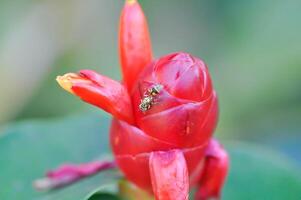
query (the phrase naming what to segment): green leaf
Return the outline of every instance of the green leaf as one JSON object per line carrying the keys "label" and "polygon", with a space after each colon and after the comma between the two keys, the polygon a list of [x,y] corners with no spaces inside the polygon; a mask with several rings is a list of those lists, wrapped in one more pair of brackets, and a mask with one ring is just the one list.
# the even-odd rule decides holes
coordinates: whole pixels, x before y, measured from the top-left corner
{"label": "green leaf", "polygon": [[223,199],[229,200],[238,199],[250,200],[259,199],[271,199],[275,200],[292,199],[301,199],[301,195],[300,191],[301,185],[301,177],[300,172],[294,164],[285,156],[279,153],[259,146],[240,143],[232,143],[228,144],[231,162],[230,163],[230,174],[223,191]]}
{"label": "green leaf", "polygon": [[119,175],[114,171],[105,172],[79,182],[69,187],[59,190],[51,192],[37,192],[32,186],[32,182],[36,179],[41,178],[47,170],[55,168],[62,164],[67,162],[74,163],[88,162],[102,155],[106,155],[109,153],[108,136],[109,118],[96,114],[91,114],[87,115],[75,116],[62,119],[47,121],[29,121],[18,123],[8,127],[0,137],[0,199],[37,199],[66,200],[83,199],[86,195],[97,187],[111,184]]}
{"label": "green leaf", "polygon": [[104,199],[113,200],[121,200],[121,198],[117,195],[118,191],[118,184],[116,183],[114,184],[113,184],[109,187],[99,187],[93,190],[87,195],[82,199],[87,200],[100,200]]}
{"label": "green leaf", "polygon": [[116,195],[111,194],[107,193],[96,193],[94,194],[86,200],[121,200],[119,199],[121,198]]}
{"label": "green leaf", "polygon": [[[83,115],[48,121],[36,120],[38,121],[28,121],[14,124],[6,128],[0,138],[0,199],[19,199],[30,200],[34,199],[51,200],[68,200],[85,199],[89,200],[104,199],[115,199],[119,197],[110,194],[116,192],[116,181],[120,175],[114,171],[105,172],[81,181],[64,189],[48,192],[37,192],[32,187],[32,182],[36,179],[42,177],[45,171],[58,167],[61,163],[68,162],[77,163],[90,161],[96,158],[100,155],[109,155],[109,151],[108,138],[109,118],[98,114],[83,114]],[[249,199],[301,199],[300,191],[301,185],[301,177],[298,170],[291,161],[284,156],[276,152],[257,146],[239,143],[231,143],[226,145],[229,150],[231,160],[230,173],[227,182],[223,191],[223,199],[229,200],[242,199],[248,200]]]}
{"label": "green leaf", "polygon": [[110,193],[103,190],[103,188],[99,188],[101,189],[98,189],[94,191],[85,198],[84,200],[121,200],[122,198],[115,194]]}

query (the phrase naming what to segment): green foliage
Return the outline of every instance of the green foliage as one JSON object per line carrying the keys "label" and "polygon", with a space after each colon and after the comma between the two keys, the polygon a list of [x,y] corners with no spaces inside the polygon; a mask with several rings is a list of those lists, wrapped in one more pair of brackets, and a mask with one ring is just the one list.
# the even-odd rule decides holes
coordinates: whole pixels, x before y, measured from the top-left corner
{"label": "green foliage", "polygon": [[117,196],[117,195],[104,192],[100,191],[98,191],[92,194],[90,194],[92,195],[88,197],[84,200],[121,200],[121,197]]}
{"label": "green foliage", "polygon": [[[109,151],[108,142],[108,132],[109,118],[103,116],[98,114],[82,114],[84,115],[69,117],[62,119],[47,121],[30,121],[14,124],[6,128],[0,139],[0,174],[1,180],[0,195],[0,199],[21,199],[64,200],[85,199],[89,200],[108,199],[116,199],[120,198],[110,193],[116,193],[116,185],[119,175],[114,171],[108,171],[89,178],[63,189],[49,192],[37,192],[32,187],[32,182],[36,179],[42,177],[45,171],[56,167],[65,162],[72,162],[77,163],[90,161],[102,155],[108,155]],[[300,199],[301,178],[299,172],[287,158],[276,152],[259,147],[241,143],[229,143],[225,146],[229,149],[231,159],[230,174],[223,192],[224,199],[251,199]]]}
{"label": "green foliage", "polygon": [[300,189],[301,187],[301,175],[295,165],[291,163],[291,161],[280,153],[263,148],[259,146],[242,143],[233,143],[226,145],[229,147],[230,159],[230,171],[228,180],[224,189],[224,199],[230,199],[228,200],[239,199],[249,200],[260,199],[271,199],[275,200],[290,199],[301,199]]}
{"label": "green foliage", "polygon": [[46,171],[57,167],[61,164],[66,162],[75,163],[87,162],[97,158],[100,155],[108,155],[109,149],[107,136],[109,121],[99,115],[93,114],[94,115],[69,117],[61,120],[45,121],[29,121],[13,125],[7,128],[4,133],[0,138],[0,199],[33,199],[39,197],[39,199],[49,199],[68,200],[81,199],[98,186],[107,187],[119,176],[113,170],[106,173],[101,173],[64,189],[51,192],[36,192],[32,186],[32,182],[36,179],[43,177]]}

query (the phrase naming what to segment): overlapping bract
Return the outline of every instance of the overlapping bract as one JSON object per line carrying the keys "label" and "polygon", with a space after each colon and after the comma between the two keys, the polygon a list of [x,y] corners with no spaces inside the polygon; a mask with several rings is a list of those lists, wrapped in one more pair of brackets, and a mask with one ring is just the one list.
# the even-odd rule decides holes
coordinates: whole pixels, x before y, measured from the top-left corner
{"label": "overlapping bract", "polygon": [[[211,139],[217,120],[218,113],[217,96],[213,88],[208,70],[203,61],[187,53],[175,53],[164,56],[156,60],[152,60],[150,39],[145,17],[138,3],[134,0],[126,1],[120,20],[119,44],[121,64],[123,75],[123,85],[117,82],[90,70],[84,70],[76,74],[67,74],[57,78],[60,85],[65,89],[78,96],[85,101],[103,109],[113,115],[113,119],[110,134],[110,142],[117,164],[128,180],[140,187],[155,194],[156,198],[161,200],[176,199],[180,200],[188,198],[189,186],[202,185],[196,198],[201,199],[212,197],[219,197],[222,186],[227,173],[228,159],[227,154],[217,142]],[[139,107],[141,100],[147,96],[149,89],[159,84],[161,88],[157,95],[152,96],[151,103],[146,111],[142,111]]]}

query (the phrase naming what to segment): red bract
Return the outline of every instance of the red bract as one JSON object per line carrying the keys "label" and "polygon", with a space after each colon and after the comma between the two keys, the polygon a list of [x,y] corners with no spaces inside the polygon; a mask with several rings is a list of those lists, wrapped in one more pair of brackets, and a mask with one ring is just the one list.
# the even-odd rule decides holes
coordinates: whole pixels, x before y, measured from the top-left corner
{"label": "red bract", "polygon": [[101,108],[113,115],[110,137],[111,146],[117,163],[126,178],[141,188],[154,193],[156,199],[164,200],[175,199],[181,200],[188,199],[189,187],[200,186],[195,199],[207,199],[211,197],[219,197],[228,170],[228,158],[227,154],[212,136],[217,120],[218,113],[217,96],[213,88],[208,69],[203,61],[187,53],[175,53],[153,60],[149,35],[145,17],[138,3],[134,0],[127,0],[123,10],[120,21],[119,44],[121,64],[123,75],[123,84],[89,70],[83,70],[76,74],[70,73],[56,79],[62,87],[87,102]]}

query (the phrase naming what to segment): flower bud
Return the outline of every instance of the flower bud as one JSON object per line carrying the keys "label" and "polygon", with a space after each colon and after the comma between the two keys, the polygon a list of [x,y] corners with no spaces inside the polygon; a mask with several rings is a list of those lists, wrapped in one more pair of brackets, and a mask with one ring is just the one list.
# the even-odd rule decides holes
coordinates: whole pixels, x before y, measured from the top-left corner
{"label": "flower bud", "polygon": [[[217,102],[217,97],[215,92],[212,88],[211,80],[206,66],[203,61],[186,53],[175,53],[162,57],[145,68],[135,85],[132,95],[133,106],[135,117],[138,127],[142,129],[146,134],[165,142],[171,143],[178,147],[194,147],[205,143],[211,136],[216,125],[218,109]],[[139,105],[146,96],[151,96],[152,100],[149,110],[141,111]],[[150,95],[147,91],[156,86],[160,86],[160,91],[155,95]]]}
{"label": "flower bud", "polygon": [[110,133],[110,141],[116,163],[128,180],[141,188],[154,194],[156,199],[161,200],[175,199],[180,200],[188,199],[188,189],[198,184],[200,188],[197,193],[197,198],[206,199],[213,197],[219,197],[228,169],[228,159],[226,151],[211,137],[217,123],[218,113],[217,95],[213,88],[208,70],[203,61],[187,53],[173,53],[153,61],[150,39],[146,19],[140,6],[136,0],[127,0],[124,7],[120,18],[119,39],[119,53],[123,78],[122,84],[89,70],[84,70],[76,74],[67,74],[56,79],[60,85],[66,90],[79,97],[83,100],[108,112],[114,117],[112,123]]}
{"label": "flower bud", "polygon": [[[155,151],[168,151],[174,149],[178,149],[183,152],[190,178],[190,182],[192,185],[197,182],[199,173],[202,168],[204,154],[216,124],[217,118],[217,99],[216,94],[213,90],[209,74],[205,65],[201,60],[186,53],[175,53],[161,58],[147,66],[141,74],[136,83],[131,94],[134,113],[136,122],[136,126],[127,123],[119,120],[113,120],[110,137],[112,148],[118,165],[124,173],[126,177],[140,187],[150,191],[152,189],[150,173],[148,166],[150,159],[151,153]],[[148,110],[141,110],[141,105],[146,97],[151,99]],[[164,172],[156,172],[159,174]],[[153,172],[153,177],[156,177]]]}

